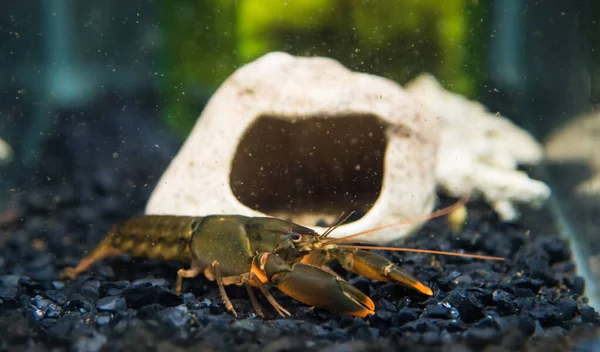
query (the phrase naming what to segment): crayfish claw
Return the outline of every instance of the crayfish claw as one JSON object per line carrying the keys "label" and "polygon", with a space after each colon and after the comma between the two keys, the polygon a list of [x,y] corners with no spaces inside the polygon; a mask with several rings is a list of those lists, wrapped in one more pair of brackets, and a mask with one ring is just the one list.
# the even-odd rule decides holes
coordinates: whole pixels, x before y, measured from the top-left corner
{"label": "crayfish claw", "polygon": [[391,282],[417,291],[428,296],[432,296],[433,292],[430,288],[426,286],[417,279],[386,258],[375,253],[362,250],[342,249],[337,249],[334,253],[335,256],[346,269],[365,277],[375,280],[386,282]]}
{"label": "crayfish claw", "polygon": [[291,265],[275,254],[258,258],[264,260],[264,271],[270,283],[289,296],[308,305],[361,317],[365,317],[374,314],[374,304],[371,299],[356,288],[345,281],[326,271],[314,266],[301,263],[295,263]]}

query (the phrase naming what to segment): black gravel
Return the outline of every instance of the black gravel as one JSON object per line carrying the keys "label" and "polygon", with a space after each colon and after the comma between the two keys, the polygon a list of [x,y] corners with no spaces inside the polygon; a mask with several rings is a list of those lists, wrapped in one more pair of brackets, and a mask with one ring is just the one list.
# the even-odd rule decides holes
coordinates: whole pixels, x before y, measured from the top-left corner
{"label": "black gravel", "polygon": [[[417,248],[474,252],[507,257],[506,263],[406,253],[384,253],[433,289],[434,296],[428,298],[391,284],[375,282],[346,273],[348,281],[373,298],[377,308],[374,316],[362,319],[310,308],[274,290],[275,297],[293,316],[282,320],[267,308],[268,320],[255,316],[243,288],[228,287],[227,291],[239,314],[237,320],[226,312],[215,284],[201,277],[184,281],[184,294],[178,297],[173,289],[178,263],[127,257],[115,258],[97,264],[73,281],[59,281],[58,274],[63,267],[73,265],[102,238],[112,224],[141,213],[152,188],[179,146],[163,135],[153,136],[162,139],[160,149],[148,141],[148,133],[156,134],[157,126],[141,118],[139,114],[130,114],[132,124],[114,130],[108,118],[80,129],[77,122],[66,119],[48,141],[44,163],[14,196],[21,221],[0,227],[0,350],[43,350],[54,348],[79,351],[120,350],[248,350],[281,351],[314,350],[328,351],[406,349],[413,351],[446,349],[459,351],[482,350],[593,350],[591,337],[600,324],[600,317],[583,295],[586,282],[574,273],[575,268],[568,245],[556,235],[550,216],[543,211],[526,214],[521,223],[514,225],[501,223],[487,206],[477,202],[469,203],[469,222],[461,233],[455,234],[446,228],[444,219],[434,220],[404,245]],[[129,147],[117,142],[126,136]],[[109,157],[97,150],[110,150]],[[91,141],[102,141],[98,149]]]}

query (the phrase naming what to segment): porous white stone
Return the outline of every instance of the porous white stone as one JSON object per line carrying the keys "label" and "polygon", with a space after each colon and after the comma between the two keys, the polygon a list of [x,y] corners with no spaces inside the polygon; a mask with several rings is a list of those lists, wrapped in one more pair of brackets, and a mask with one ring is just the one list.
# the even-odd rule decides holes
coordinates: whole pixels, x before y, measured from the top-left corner
{"label": "porous white stone", "polygon": [[425,73],[406,85],[406,91],[436,116],[440,123],[441,132],[436,171],[437,186],[440,191],[451,196],[465,195],[472,188],[476,195],[481,195],[494,209],[503,221],[514,221],[520,216],[515,204],[520,203],[535,207],[542,206],[551,194],[550,188],[543,182],[529,178],[525,172],[516,170],[518,165],[530,165],[539,163],[543,158],[543,149],[529,133],[520,128],[504,117],[491,113],[480,103],[469,100],[462,96],[445,90],[433,76]]}
{"label": "porous white stone", "polygon": [[[200,216],[212,214],[237,214],[261,217],[265,214],[240,201],[232,189],[231,174],[243,175],[244,170],[258,177],[237,182],[235,188],[257,186],[256,192],[270,193],[278,180],[269,176],[274,173],[284,180],[290,168],[297,167],[320,171],[326,176],[309,179],[298,177],[288,184],[291,194],[298,188],[324,184],[331,189],[338,189],[335,180],[339,180],[341,190],[352,177],[347,177],[349,164],[357,173],[354,178],[378,178],[381,185],[380,193],[373,204],[369,204],[363,217],[338,228],[330,237],[339,237],[425,214],[431,211],[435,202],[436,164],[439,136],[437,120],[418,104],[397,84],[381,77],[350,71],[333,59],[296,57],[283,53],[270,53],[239,69],[226,80],[210,100],[183,146],[159,181],[146,207],[146,214],[163,214]],[[315,197],[314,204],[303,204],[306,212],[297,214],[291,211],[295,198],[289,195],[290,203],[269,211],[269,215],[275,214],[308,226],[321,211],[321,204],[329,201]],[[412,224],[378,232],[358,239],[375,242],[387,242],[401,238],[419,227],[420,223]],[[365,167],[375,155],[362,148],[378,141],[367,141],[381,129],[385,147],[381,152],[383,167],[380,174]],[[305,126],[286,141],[273,141],[294,124]],[[334,212],[323,210],[323,216],[330,216],[341,210],[349,210],[350,204],[336,204],[332,201],[328,205]],[[272,142],[277,156],[265,161],[254,150],[267,151]],[[293,151],[302,162],[286,161],[286,148],[299,150]],[[272,197],[288,197],[286,189],[278,189]],[[270,118],[269,123],[259,124],[265,115]],[[258,131],[252,129],[260,125],[266,129]],[[255,140],[248,142],[247,136],[254,136]],[[325,228],[311,226],[320,232]],[[291,123],[276,123],[273,119]],[[345,130],[344,135],[338,134],[338,130]],[[360,117],[354,120],[348,116]]]}
{"label": "porous white stone", "polygon": [[582,164],[588,167],[592,173],[591,177],[581,182],[575,187],[575,191],[579,196],[600,198],[600,111],[596,110],[595,111],[577,116],[557,128],[546,140],[544,144],[548,162],[555,164],[567,163],[576,164]]}

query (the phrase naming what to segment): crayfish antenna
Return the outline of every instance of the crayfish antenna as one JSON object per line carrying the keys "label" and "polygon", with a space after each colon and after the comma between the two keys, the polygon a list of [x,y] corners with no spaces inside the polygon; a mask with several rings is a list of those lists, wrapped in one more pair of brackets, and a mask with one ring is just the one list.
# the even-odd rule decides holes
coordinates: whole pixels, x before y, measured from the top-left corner
{"label": "crayfish antenna", "polygon": [[348,215],[344,217],[344,213],[343,211],[340,215],[328,229],[319,237],[324,238],[325,238],[336,229],[348,220],[355,212],[356,211],[351,211]]}
{"label": "crayfish antenna", "polygon": [[[470,192],[464,196],[457,202],[447,207],[423,216],[404,220],[393,224],[383,226],[368,230],[355,234],[327,241],[324,245],[341,242],[349,242],[350,239],[361,236],[384,229],[411,223],[419,221],[423,221],[443,216],[450,213],[466,204],[470,196]],[[338,244],[337,247],[342,248],[348,248],[370,250],[401,251],[403,252],[424,253],[451,256],[488,260],[505,261],[504,257],[470,254],[433,250],[418,249],[401,247],[391,247],[368,245],[346,244]],[[344,220],[331,227],[324,233],[325,237],[331,233],[336,228],[349,218],[347,216]]]}
{"label": "crayfish antenna", "polygon": [[350,248],[357,249],[374,250],[397,251],[417,253],[423,253],[443,255],[450,256],[471,258],[489,260],[503,261],[506,259],[502,257],[493,256],[481,255],[450,252],[434,250],[417,249],[400,247],[388,247],[376,246],[354,245],[337,245],[337,247],[342,248]]}
{"label": "crayfish antenna", "polygon": [[[418,217],[403,220],[393,224],[378,227],[368,230],[354,234],[339,238],[332,239],[324,243],[324,245],[340,242],[346,242],[350,239],[365,235],[370,233],[379,231],[385,229],[408,224],[416,222],[428,220],[446,215],[466,204],[470,196],[470,191],[467,195],[463,196],[460,200],[453,204],[447,207],[425,215]],[[342,224],[337,224],[331,231],[328,229],[326,232],[328,236],[335,228]]]}

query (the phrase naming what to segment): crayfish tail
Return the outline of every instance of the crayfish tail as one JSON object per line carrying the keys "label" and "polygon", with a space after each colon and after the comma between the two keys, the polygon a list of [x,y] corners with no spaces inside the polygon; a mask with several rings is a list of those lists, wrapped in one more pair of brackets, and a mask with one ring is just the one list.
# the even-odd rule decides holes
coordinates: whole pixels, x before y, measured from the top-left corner
{"label": "crayfish tail", "polygon": [[88,269],[92,265],[96,262],[105,258],[118,255],[122,253],[119,249],[112,247],[107,237],[87,256],[82,259],[75,268],[71,267],[64,268],[60,275],[61,279],[69,279],[73,280],[82,272]]}
{"label": "crayfish tail", "polygon": [[189,244],[192,234],[194,222],[198,218],[186,217],[164,216],[143,216],[132,218],[122,224],[116,225],[111,229],[107,238],[111,246],[118,249],[124,253],[128,253],[138,257],[146,257],[154,259],[176,260],[187,261],[192,260],[189,248]]}

